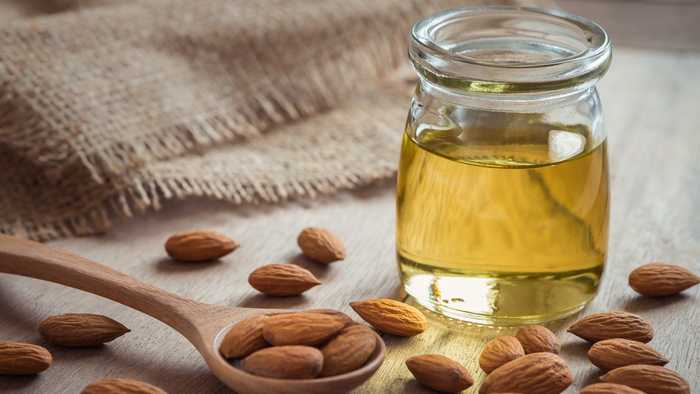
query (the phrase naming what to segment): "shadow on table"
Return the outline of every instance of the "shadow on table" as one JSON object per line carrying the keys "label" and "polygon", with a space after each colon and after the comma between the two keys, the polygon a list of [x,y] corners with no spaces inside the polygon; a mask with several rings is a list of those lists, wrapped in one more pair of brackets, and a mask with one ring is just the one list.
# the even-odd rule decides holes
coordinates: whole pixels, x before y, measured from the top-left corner
{"label": "shadow on table", "polygon": [[156,261],[155,264],[156,271],[171,274],[176,273],[191,272],[209,269],[211,267],[223,263],[220,259],[202,262],[179,262],[170,258],[164,257]]}
{"label": "shadow on table", "polygon": [[298,253],[288,260],[290,264],[291,263],[299,266],[310,271],[319,279],[324,279],[327,275],[330,270],[333,263],[329,264],[325,264],[316,262],[308,258],[300,253]]}
{"label": "shadow on table", "polygon": [[661,308],[665,308],[672,305],[686,303],[686,302],[693,303],[693,297],[683,293],[671,296],[654,298],[650,297],[636,296],[630,299],[625,302],[622,309],[628,312],[635,313],[645,312]]}
{"label": "shadow on table", "polygon": [[[309,302],[304,295],[291,297],[272,297],[261,294],[257,294],[248,296],[241,300],[238,304],[233,306],[252,308],[281,309],[301,310],[301,305],[308,305]],[[312,289],[308,291],[314,291]]]}
{"label": "shadow on table", "polygon": [[[35,332],[38,323],[36,320],[28,310],[21,307],[21,306],[26,304],[29,300],[19,300],[17,296],[7,289],[3,287],[3,281],[0,281],[0,298],[3,302],[0,302],[0,314],[3,326],[15,328],[19,331]],[[6,280],[11,280],[11,275]]]}

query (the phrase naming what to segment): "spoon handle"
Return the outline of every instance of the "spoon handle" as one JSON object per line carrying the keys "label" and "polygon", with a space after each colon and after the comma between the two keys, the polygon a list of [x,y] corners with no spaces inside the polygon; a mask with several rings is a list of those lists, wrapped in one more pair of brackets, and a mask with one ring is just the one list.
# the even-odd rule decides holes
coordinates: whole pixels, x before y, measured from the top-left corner
{"label": "spoon handle", "polygon": [[82,257],[35,242],[8,236],[0,235],[0,272],[25,276],[57,283],[102,296],[145,313],[167,324],[181,332],[191,332],[197,312],[201,313],[208,305],[189,300],[137,280],[127,275]]}

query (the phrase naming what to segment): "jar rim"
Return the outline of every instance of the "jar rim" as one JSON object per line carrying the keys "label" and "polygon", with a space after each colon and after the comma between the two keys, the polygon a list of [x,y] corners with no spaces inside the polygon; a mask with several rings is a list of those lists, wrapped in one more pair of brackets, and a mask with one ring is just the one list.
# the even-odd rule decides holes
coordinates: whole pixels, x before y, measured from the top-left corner
{"label": "jar rim", "polygon": [[595,82],[608,70],[611,54],[611,42],[605,30],[594,21],[562,11],[542,8],[509,6],[466,6],[439,12],[416,22],[411,29],[409,55],[417,73],[431,82],[444,86],[482,92],[524,92],[560,89]]}

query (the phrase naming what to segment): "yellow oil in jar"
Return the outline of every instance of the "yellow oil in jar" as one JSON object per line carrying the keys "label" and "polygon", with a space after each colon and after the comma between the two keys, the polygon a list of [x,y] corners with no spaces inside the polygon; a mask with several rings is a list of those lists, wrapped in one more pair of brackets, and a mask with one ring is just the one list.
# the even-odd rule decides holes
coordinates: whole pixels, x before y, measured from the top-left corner
{"label": "yellow oil in jar", "polygon": [[465,143],[453,137],[459,133],[427,130],[417,136],[407,130],[403,139],[397,191],[397,251],[401,275],[406,291],[424,306],[447,316],[479,323],[507,325],[553,320],[578,311],[595,295],[606,259],[608,231],[608,172],[605,140],[594,142],[585,135],[566,131],[550,131],[549,138],[522,138],[516,142],[500,144],[487,142]]}

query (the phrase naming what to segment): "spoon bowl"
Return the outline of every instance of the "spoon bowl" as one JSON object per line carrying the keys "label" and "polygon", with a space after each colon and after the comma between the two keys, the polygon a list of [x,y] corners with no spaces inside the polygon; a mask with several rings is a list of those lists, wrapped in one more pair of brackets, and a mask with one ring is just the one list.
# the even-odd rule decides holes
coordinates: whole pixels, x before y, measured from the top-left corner
{"label": "spoon bowl", "polygon": [[224,307],[216,318],[211,319],[212,330],[203,331],[205,335],[201,343],[193,343],[208,364],[211,371],[223,382],[228,386],[241,393],[272,393],[287,394],[306,393],[310,394],[339,393],[347,392],[360,385],[372,376],[382,363],[385,355],[386,348],[383,340],[375,333],[377,344],[373,353],[368,360],[361,368],[341,375],[308,379],[280,379],[264,377],[251,374],[241,369],[223,357],[218,350],[226,334],[235,323],[241,320],[255,315],[283,313],[289,312],[288,310],[272,309],[238,308],[228,308]]}
{"label": "spoon bowl", "polygon": [[0,235],[0,272],[24,276],[54,282],[102,296],[145,313],[163,322],[178,331],[198,350],[214,375],[230,388],[241,394],[271,393],[282,394],[304,394],[345,393],[360,385],[370,378],[383,362],[386,349],[383,340],[376,334],[377,346],[367,362],[359,369],[340,375],[310,379],[278,379],[259,376],[248,373],[226,360],[218,350],[225,335],[235,323],[254,315],[290,312],[280,309],[244,308],[207,304],[184,298],[139,281],[127,275],[82,257],[32,241]]}

